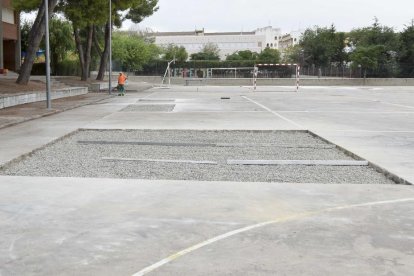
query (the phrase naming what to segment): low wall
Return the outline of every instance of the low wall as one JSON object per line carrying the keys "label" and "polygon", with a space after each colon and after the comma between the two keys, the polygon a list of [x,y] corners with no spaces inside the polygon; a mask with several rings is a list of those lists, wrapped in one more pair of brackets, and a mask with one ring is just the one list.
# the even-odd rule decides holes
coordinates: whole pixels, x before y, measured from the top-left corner
{"label": "low wall", "polygon": [[[94,92],[100,92],[102,90],[108,90],[109,88],[109,82],[102,82],[98,83],[94,83],[90,84],[89,89]],[[112,89],[116,87],[118,85],[116,81],[115,82],[111,82]]]}
{"label": "low wall", "polygon": [[[303,86],[414,86],[414,78],[369,78],[365,79],[359,78],[305,78],[300,80],[300,85]],[[225,86],[247,86],[252,85],[252,79],[238,78],[239,79],[231,78],[228,79],[224,78],[211,78],[207,79],[187,78],[171,78],[171,84],[176,85],[193,85],[200,86],[198,85]],[[278,78],[276,79],[258,79],[257,84],[260,86],[296,86],[296,79],[282,79]],[[145,82],[157,85],[161,85],[162,77],[156,76],[130,76],[128,80],[140,82]]]}
{"label": "low wall", "polygon": [[[46,101],[46,92],[29,92],[25,94],[14,95],[10,96],[0,97],[0,109],[18,105],[42,101]],[[56,99],[74,96],[83,95],[88,93],[88,87],[74,87],[72,88],[68,88],[56,90],[51,92],[51,98]]]}

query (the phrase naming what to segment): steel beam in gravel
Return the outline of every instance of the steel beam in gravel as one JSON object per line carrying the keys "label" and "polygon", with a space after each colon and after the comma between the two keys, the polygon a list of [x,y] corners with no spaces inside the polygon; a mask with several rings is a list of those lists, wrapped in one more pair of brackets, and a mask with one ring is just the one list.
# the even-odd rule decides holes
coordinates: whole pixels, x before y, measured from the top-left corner
{"label": "steel beam in gravel", "polygon": [[369,165],[368,161],[362,160],[363,161],[355,160],[227,160],[227,165],[294,165],[317,166],[367,166]]}
{"label": "steel beam in gravel", "polygon": [[238,143],[185,143],[163,142],[154,142],[132,141],[104,141],[92,140],[90,141],[78,141],[79,144],[85,144],[85,145],[89,144],[94,145],[136,145],[159,146],[166,146],[189,147],[270,147],[283,148],[318,149],[334,149],[337,147],[334,145],[301,145],[295,146],[297,145],[291,145],[263,143],[250,144]]}
{"label": "steel beam in gravel", "polygon": [[193,160],[173,160],[153,159],[144,159],[124,158],[117,158],[107,157],[103,157],[102,160],[109,161],[129,162],[131,161],[134,162],[151,162],[170,163],[178,163],[197,164],[216,165],[219,163],[213,161]]}
{"label": "steel beam in gravel", "polygon": [[131,141],[78,141],[79,144],[83,144],[88,145],[88,144],[95,145],[136,145],[157,146],[168,146],[187,147],[213,147],[217,146],[215,144],[205,143],[183,143],[161,142],[153,142]]}

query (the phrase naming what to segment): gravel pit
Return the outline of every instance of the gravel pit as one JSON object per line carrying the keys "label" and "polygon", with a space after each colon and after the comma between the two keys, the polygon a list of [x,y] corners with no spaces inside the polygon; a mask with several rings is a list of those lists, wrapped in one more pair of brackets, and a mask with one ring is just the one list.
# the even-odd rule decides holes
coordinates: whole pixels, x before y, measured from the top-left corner
{"label": "gravel pit", "polygon": [[175,105],[154,104],[153,104],[151,105],[130,105],[123,109],[122,108],[122,112],[170,112],[174,110],[175,106]]}
{"label": "gravel pit", "polygon": [[184,130],[82,130],[53,143],[1,168],[0,174],[7,175],[70,177],[120,178],[213,181],[271,182],[293,183],[386,184],[395,183],[368,166],[272,165],[238,165],[226,164],[230,160],[356,160],[332,145],[306,132],[296,131],[206,131]]}

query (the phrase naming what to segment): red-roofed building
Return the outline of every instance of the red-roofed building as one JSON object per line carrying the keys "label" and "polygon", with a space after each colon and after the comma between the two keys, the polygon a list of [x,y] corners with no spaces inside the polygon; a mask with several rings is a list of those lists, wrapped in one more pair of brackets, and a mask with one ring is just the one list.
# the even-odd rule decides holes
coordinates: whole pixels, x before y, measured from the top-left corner
{"label": "red-roofed building", "polygon": [[11,4],[11,0],[0,0],[0,11],[1,9],[0,18],[0,39],[3,43],[0,43],[0,68],[9,70],[16,71],[20,68],[21,45],[20,47],[20,17],[18,13],[14,10]]}

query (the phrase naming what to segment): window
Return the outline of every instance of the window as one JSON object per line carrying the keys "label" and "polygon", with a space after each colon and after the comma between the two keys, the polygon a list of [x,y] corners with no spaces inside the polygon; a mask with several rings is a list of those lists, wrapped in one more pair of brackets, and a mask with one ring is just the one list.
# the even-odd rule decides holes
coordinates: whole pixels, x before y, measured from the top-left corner
{"label": "window", "polygon": [[3,8],[2,11],[2,18],[3,22],[11,24],[15,24],[14,11],[10,9],[6,8]]}

